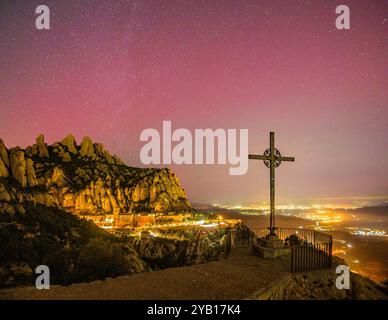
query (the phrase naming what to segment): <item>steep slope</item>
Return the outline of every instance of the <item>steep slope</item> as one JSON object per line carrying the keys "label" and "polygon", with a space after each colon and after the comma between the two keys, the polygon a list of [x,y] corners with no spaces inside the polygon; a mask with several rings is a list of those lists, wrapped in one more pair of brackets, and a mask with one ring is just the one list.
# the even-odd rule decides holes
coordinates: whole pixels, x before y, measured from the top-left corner
{"label": "steep slope", "polygon": [[369,279],[350,271],[350,278],[349,289],[337,289],[336,282],[337,277],[336,268],[339,265],[346,265],[346,261],[335,256],[333,258],[333,267],[330,269],[318,270],[307,272],[291,273],[277,281],[275,281],[268,286],[259,290],[249,298],[256,300],[388,300],[388,293],[387,289]]}
{"label": "steep slope", "polygon": [[22,210],[23,203],[28,202],[38,203],[48,206],[55,206],[76,214],[94,214],[146,212],[155,213],[184,212],[193,210],[186,197],[184,190],[180,187],[178,178],[168,169],[143,169],[130,167],[124,164],[118,157],[110,155],[100,143],[93,143],[90,138],[84,137],[81,145],[77,145],[73,136],[69,135],[64,139],[51,145],[45,144],[43,134],[36,139],[35,144],[24,149],[17,147],[7,149],[0,138],[0,212],[10,212]]}
{"label": "steep slope", "polygon": [[36,276],[35,269],[38,265],[47,265],[50,269],[50,279],[52,284],[63,284],[95,280],[141,272],[147,270],[147,265],[140,259],[135,251],[125,242],[121,241],[92,223],[55,207],[50,208],[40,204],[34,205],[28,203],[24,205],[25,213],[6,213],[0,214],[0,287],[11,287],[19,285],[34,285]]}

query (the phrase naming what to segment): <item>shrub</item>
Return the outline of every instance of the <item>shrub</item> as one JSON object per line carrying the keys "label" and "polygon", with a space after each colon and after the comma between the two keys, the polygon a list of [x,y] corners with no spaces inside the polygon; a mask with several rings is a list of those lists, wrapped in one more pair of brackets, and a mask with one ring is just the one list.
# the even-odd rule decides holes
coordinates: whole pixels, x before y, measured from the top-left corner
{"label": "shrub", "polygon": [[308,243],[307,239],[305,238],[300,237],[298,234],[293,234],[291,235],[285,239],[285,243],[287,246],[291,245],[307,245]]}
{"label": "shrub", "polygon": [[99,238],[96,238],[89,241],[80,251],[78,265],[76,266],[75,277],[82,281],[91,281],[99,279],[103,279],[109,277],[115,277],[130,273],[131,270],[129,261],[127,258],[125,253],[119,244],[114,244],[103,240]]}

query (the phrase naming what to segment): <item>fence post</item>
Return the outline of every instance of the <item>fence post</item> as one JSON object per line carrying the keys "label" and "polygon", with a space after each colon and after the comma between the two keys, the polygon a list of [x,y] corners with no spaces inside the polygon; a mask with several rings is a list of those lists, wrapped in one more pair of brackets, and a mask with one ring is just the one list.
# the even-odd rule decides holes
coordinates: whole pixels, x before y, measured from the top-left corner
{"label": "fence post", "polygon": [[329,259],[330,259],[329,263],[329,267],[332,268],[332,236],[330,236],[329,251]]}

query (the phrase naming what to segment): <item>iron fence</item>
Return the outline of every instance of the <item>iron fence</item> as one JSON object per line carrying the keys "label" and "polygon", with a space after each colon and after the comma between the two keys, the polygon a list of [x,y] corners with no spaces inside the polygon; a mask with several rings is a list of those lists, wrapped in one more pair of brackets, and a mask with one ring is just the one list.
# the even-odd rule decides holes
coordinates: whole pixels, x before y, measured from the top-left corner
{"label": "iron fence", "polygon": [[[294,235],[308,242],[309,243],[315,243],[315,232],[317,231],[305,229],[287,228],[276,228],[276,233],[279,238],[280,239],[284,241],[289,238],[289,237]],[[267,236],[270,232],[271,231],[267,228],[250,228],[252,234],[253,233],[256,237],[261,238]]]}
{"label": "iron fence", "polygon": [[[285,246],[290,247],[291,255],[291,272],[309,271],[313,270],[331,268],[332,264],[332,236],[314,230],[290,228],[277,228],[276,233],[279,238],[285,242]],[[249,244],[254,239],[266,237],[271,231],[267,228],[249,228],[250,236]]]}
{"label": "iron fence", "polygon": [[328,243],[309,244],[301,245],[297,245],[291,246],[291,272],[295,272],[308,271],[320,269],[327,269],[332,267],[332,242]]}

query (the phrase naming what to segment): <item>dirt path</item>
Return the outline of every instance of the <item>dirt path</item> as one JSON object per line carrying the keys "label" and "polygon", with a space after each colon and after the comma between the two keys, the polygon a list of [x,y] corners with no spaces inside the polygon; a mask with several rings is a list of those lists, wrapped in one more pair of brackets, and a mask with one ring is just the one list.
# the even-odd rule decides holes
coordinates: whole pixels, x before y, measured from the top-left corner
{"label": "dirt path", "polygon": [[244,299],[275,281],[288,274],[289,270],[287,258],[279,258],[275,260],[267,260],[251,255],[247,248],[233,249],[229,258],[218,261],[198,265],[167,269],[155,272],[137,274],[83,284],[75,284],[67,287],[59,286],[52,286],[50,290],[39,290],[30,287],[26,288],[0,290],[0,299],[107,299],[111,300],[120,299],[143,299],[147,300],[162,299]]}

